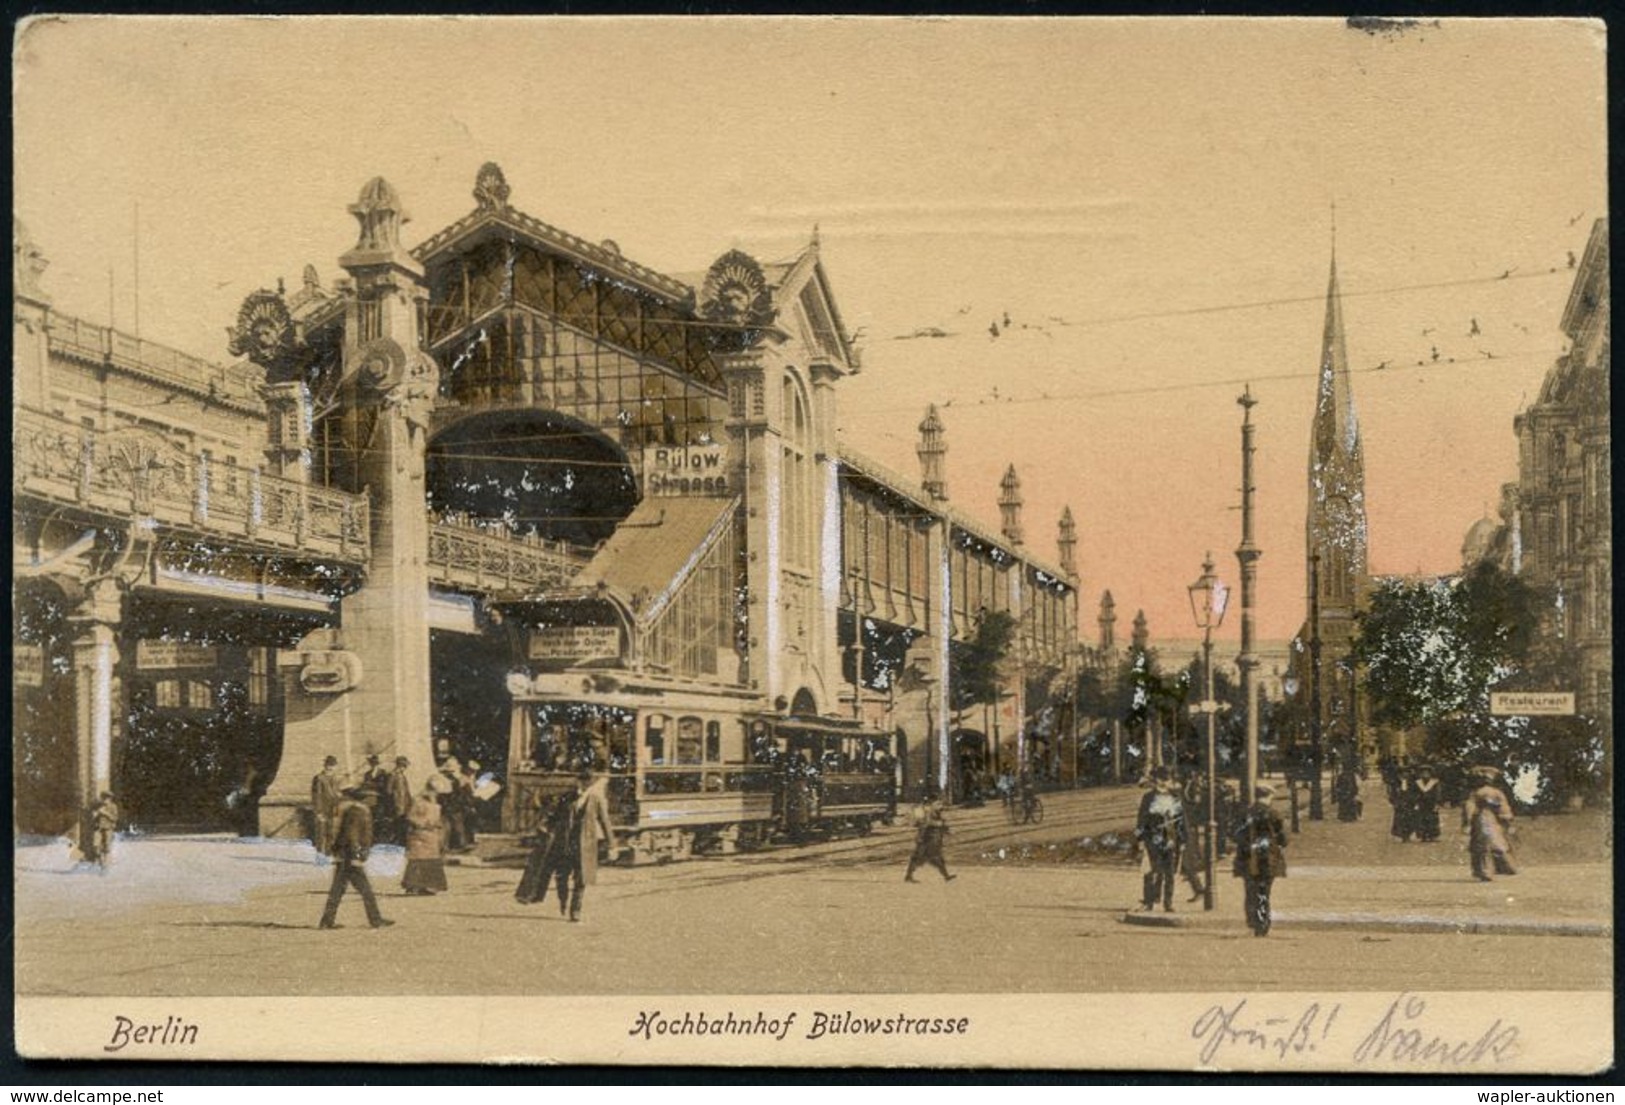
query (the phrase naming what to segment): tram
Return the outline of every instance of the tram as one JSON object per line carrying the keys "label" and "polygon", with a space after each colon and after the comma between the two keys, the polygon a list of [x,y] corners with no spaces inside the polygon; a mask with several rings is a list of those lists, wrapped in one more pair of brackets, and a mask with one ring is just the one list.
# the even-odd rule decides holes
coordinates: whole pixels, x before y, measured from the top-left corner
{"label": "tram", "polygon": [[587,679],[567,695],[548,693],[554,680],[539,675],[534,689],[516,693],[504,830],[523,834],[534,830],[552,799],[576,786],[576,774],[584,764],[607,777],[607,794],[619,861],[635,864],[667,862],[707,853],[722,854],[848,832],[863,834],[896,816],[899,766],[894,736],[853,721],[826,717],[789,717],[759,712],[711,693],[662,690],[646,704],[633,695],[595,689],[598,681]]}

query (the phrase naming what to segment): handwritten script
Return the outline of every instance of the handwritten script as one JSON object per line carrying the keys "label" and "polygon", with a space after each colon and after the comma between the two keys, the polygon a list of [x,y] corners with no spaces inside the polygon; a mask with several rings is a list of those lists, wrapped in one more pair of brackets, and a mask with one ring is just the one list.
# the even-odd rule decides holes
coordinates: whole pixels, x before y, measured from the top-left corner
{"label": "handwritten script", "polygon": [[1402,993],[1388,1004],[1378,1020],[1368,1025],[1346,1015],[1338,1024],[1344,1006],[1313,1001],[1301,1007],[1264,1010],[1256,999],[1242,998],[1209,1006],[1191,1023],[1190,1036],[1198,1045],[1198,1061],[1208,1065],[1229,1056],[1244,1064],[1254,1057],[1280,1062],[1318,1052],[1359,1065],[1425,1067],[1442,1070],[1494,1066],[1517,1055],[1519,1028],[1498,1017],[1462,1032],[1453,1031],[1457,1017],[1448,1029],[1437,1029],[1428,1023],[1428,1003],[1422,996]]}
{"label": "handwritten script", "polygon": [[1237,1046],[1283,1059],[1287,1056],[1316,1050],[1327,1038],[1342,1006],[1334,1004],[1325,1012],[1317,1001],[1294,1013],[1260,1017],[1248,1010],[1248,999],[1243,998],[1227,1009],[1222,1003],[1211,1006],[1198,1017],[1191,1028],[1191,1037],[1201,1042],[1199,1057],[1203,1064],[1212,1063],[1225,1048]]}

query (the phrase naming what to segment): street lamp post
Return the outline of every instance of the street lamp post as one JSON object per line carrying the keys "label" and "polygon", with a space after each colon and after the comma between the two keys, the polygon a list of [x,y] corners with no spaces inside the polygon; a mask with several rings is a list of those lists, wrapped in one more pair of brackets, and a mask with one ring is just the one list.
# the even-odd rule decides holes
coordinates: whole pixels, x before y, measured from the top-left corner
{"label": "street lamp post", "polygon": [[1241,610],[1240,652],[1237,660],[1242,682],[1242,694],[1246,712],[1246,769],[1243,802],[1252,803],[1260,775],[1257,670],[1259,660],[1254,650],[1255,629],[1256,562],[1263,553],[1254,540],[1253,495],[1253,431],[1250,409],[1260,401],[1250,395],[1250,384],[1237,401],[1244,411],[1242,431],[1242,540],[1236,551],[1240,572]]}
{"label": "street lamp post", "polygon": [[[1296,835],[1300,830],[1300,823],[1298,793],[1299,783],[1298,776],[1302,766],[1303,752],[1300,732],[1294,716],[1294,721],[1292,729],[1293,745],[1293,754],[1291,760],[1294,769],[1289,778],[1288,783],[1291,800],[1291,831]],[[1281,682],[1287,701],[1296,702],[1296,696],[1299,686],[1297,678],[1289,674]]]}
{"label": "street lamp post", "polygon": [[1216,719],[1218,707],[1215,699],[1212,657],[1212,632],[1222,624],[1228,592],[1215,576],[1212,555],[1208,552],[1201,577],[1188,587],[1193,614],[1197,627],[1203,631],[1204,697],[1196,711],[1206,714],[1206,749],[1207,769],[1206,792],[1207,820],[1205,838],[1205,877],[1204,910],[1211,911],[1214,907],[1217,823],[1216,818],[1217,787],[1216,736]]}

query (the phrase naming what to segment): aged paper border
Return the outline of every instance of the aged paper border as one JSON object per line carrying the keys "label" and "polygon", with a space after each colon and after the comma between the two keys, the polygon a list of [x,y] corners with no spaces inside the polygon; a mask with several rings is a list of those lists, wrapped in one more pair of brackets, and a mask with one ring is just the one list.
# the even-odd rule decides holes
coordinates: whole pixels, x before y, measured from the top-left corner
{"label": "aged paper border", "polygon": [[[1390,992],[1214,994],[740,995],[512,997],[356,998],[57,998],[18,994],[14,999],[16,1051],[27,1058],[172,1061],[623,1064],[635,1066],[840,1066],[1083,1070],[1234,1071],[1420,1075],[1594,1074],[1613,1065],[1615,999],[1611,990],[1576,992],[1463,991],[1420,995]],[[636,1038],[632,1027],[647,1012],[796,1016],[782,1040],[688,1036]],[[820,1010],[875,1016],[969,1017],[973,1027],[964,1037],[840,1036],[806,1040],[805,1029]],[[120,1017],[148,1025],[176,1016],[201,1027],[195,1043],[113,1054],[107,1044]],[[1389,1037],[1390,1056],[1353,1057],[1394,1008],[1414,1009],[1419,1001],[1426,1011],[1404,1022],[1420,1033],[1416,1045]],[[1242,1001],[1260,1014],[1256,1021],[1237,1015],[1231,1037],[1205,1061],[1200,1026],[1213,1008],[1233,1009]],[[1299,1036],[1295,1026],[1310,1007],[1339,1010],[1330,1030],[1318,1040]],[[1517,1028],[1516,1040],[1494,1058],[1471,1050],[1495,1024]],[[1464,1054],[1479,1055],[1470,1065],[1450,1060]],[[401,1054],[401,1040],[413,1041],[410,1055]]]}

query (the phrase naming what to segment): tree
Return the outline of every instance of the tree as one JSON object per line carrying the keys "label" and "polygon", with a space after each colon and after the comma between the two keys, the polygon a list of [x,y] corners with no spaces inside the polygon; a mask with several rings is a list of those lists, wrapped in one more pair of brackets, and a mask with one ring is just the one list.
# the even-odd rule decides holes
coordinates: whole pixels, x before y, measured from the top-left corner
{"label": "tree", "polygon": [[961,711],[975,705],[995,703],[1004,686],[1002,666],[1015,632],[1016,620],[1008,611],[983,612],[977,620],[973,637],[953,652],[950,659],[951,705],[954,710]]}
{"label": "tree", "polygon": [[1388,580],[1379,585],[1360,621],[1353,654],[1366,671],[1364,683],[1374,722],[1425,731],[1428,755],[1457,762],[1490,764],[1506,771],[1520,800],[1540,808],[1560,808],[1570,797],[1594,794],[1603,782],[1603,743],[1592,719],[1557,717],[1496,717],[1489,710],[1491,691],[1550,690],[1575,686],[1576,659],[1555,628],[1562,623],[1556,597],[1486,562],[1457,578],[1420,582]]}

